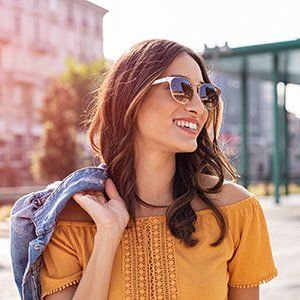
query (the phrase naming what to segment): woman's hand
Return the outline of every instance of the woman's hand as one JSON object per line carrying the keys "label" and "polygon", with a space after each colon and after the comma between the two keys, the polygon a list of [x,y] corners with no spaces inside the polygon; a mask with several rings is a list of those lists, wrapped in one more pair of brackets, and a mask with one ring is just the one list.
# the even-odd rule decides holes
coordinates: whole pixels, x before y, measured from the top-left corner
{"label": "woman's hand", "polygon": [[115,185],[111,178],[107,178],[105,182],[105,191],[109,198],[109,201],[107,201],[103,194],[98,191],[90,191],[80,192],[73,195],[74,200],[90,215],[96,224],[97,229],[106,230],[116,233],[122,236],[123,232],[126,227],[129,220],[129,215],[125,205],[124,201],[119,194]]}

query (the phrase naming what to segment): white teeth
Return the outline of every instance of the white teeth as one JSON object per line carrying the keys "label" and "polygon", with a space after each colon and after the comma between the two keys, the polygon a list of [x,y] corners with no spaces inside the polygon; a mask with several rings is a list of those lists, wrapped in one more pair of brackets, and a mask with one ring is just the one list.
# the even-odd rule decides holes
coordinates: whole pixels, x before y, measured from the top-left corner
{"label": "white teeth", "polygon": [[176,120],[174,121],[173,121],[176,125],[184,127],[185,126],[190,128],[194,130],[198,129],[197,128],[197,124],[196,123],[188,122],[180,120]]}

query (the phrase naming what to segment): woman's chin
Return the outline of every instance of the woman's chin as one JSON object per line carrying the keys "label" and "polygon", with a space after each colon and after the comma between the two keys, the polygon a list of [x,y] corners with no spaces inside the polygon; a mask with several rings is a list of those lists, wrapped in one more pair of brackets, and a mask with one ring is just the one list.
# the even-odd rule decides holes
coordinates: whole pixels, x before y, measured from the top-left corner
{"label": "woman's chin", "polygon": [[179,147],[179,145],[177,145],[176,149],[177,147],[176,153],[190,153],[194,152],[197,148],[198,144],[197,146],[197,141],[192,142],[188,146],[187,143],[181,145],[183,146]]}

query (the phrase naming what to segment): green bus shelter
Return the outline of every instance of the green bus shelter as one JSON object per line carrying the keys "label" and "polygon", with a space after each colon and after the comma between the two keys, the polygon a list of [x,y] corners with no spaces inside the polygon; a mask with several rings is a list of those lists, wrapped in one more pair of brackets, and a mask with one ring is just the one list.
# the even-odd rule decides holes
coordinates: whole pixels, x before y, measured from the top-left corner
{"label": "green bus shelter", "polygon": [[[249,104],[249,96],[248,83],[249,77],[264,80],[272,81],[273,85],[273,132],[272,155],[272,180],[275,189],[274,193],[276,203],[279,203],[280,197],[280,185],[284,183],[286,192],[288,194],[288,176],[281,176],[281,174],[289,174],[288,150],[289,146],[288,131],[288,122],[285,98],[286,93],[284,93],[284,105],[279,105],[278,98],[278,82],[284,83],[284,92],[286,90],[286,85],[289,83],[300,85],[300,39],[295,40],[273,43],[255,45],[233,48],[229,48],[226,43],[224,47],[207,48],[206,45],[202,55],[207,61],[210,68],[218,73],[218,72],[238,75],[241,83],[241,89],[240,100],[242,104],[242,119],[241,129],[242,145],[241,155],[242,157],[243,183],[246,188],[249,185],[248,174],[249,163],[248,158],[248,138]],[[283,155],[280,154],[280,149],[285,149]],[[283,115],[283,119],[279,118]]]}

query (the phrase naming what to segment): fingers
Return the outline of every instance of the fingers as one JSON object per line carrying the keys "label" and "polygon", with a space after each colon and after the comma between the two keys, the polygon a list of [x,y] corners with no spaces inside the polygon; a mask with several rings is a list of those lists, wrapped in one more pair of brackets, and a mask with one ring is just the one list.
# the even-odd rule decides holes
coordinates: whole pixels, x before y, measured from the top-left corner
{"label": "fingers", "polygon": [[105,182],[105,189],[106,193],[110,199],[115,199],[120,200],[121,198],[114,183],[111,178],[107,178]]}
{"label": "fingers", "polygon": [[107,202],[103,194],[99,191],[81,191],[73,195],[74,200],[76,200],[76,202],[83,202],[87,199],[91,199],[92,200],[101,203],[99,204],[104,204]]}
{"label": "fingers", "polygon": [[107,202],[107,200],[102,192],[98,191],[94,191],[94,193],[92,197],[97,201],[101,203],[102,204],[108,203]]}
{"label": "fingers", "polygon": [[[122,199],[119,194],[117,189],[116,186],[111,178],[107,178],[105,181],[105,191],[109,199],[115,199],[120,201]],[[100,201],[100,203],[105,203],[108,201],[107,200],[102,192],[94,190],[84,190],[77,193],[78,195],[91,197],[93,199],[97,201]]]}

